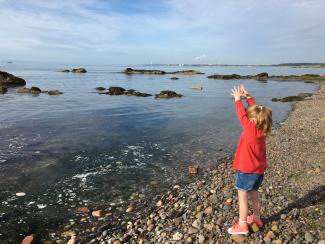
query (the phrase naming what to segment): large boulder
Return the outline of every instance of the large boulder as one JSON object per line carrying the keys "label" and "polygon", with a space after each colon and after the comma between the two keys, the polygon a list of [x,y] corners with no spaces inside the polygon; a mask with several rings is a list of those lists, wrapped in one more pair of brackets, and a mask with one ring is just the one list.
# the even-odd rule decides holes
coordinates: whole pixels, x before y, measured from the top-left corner
{"label": "large boulder", "polygon": [[71,70],[71,72],[76,73],[85,73],[88,71],[84,68],[75,68]]}
{"label": "large boulder", "polygon": [[3,86],[22,86],[26,85],[26,81],[23,79],[19,77],[17,77],[11,74],[6,72],[0,71],[0,85]]}
{"label": "large boulder", "polygon": [[18,93],[23,93],[36,94],[40,94],[42,92],[40,88],[36,87],[27,88],[25,87],[19,87],[21,88],[17,88],[16,91]]}
{"label": "large boulder", "polygon": [[179,98],[183,96],[183,95],[177,93],[173,91],[168,90],[164,90],[162,91],[158,94],[155,95],[155,98]]}
{"label": "large boulder", "polygon": [[5,94],[7,92],[7,88],[3,86],[0,86],[0,94]]}

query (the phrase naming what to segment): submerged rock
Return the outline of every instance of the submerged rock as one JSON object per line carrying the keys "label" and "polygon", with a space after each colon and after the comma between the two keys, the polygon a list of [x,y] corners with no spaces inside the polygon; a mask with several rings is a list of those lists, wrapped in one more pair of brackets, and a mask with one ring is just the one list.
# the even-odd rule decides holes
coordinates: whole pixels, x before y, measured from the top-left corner
{"label": "submerged rock", "polygon": [[51,90],[47,92],[49,96],[50,95],[60,95],[64,93],[58,90]]}
{"label": "submerged rock", "polygon": [[144,97],[153,96],[150,94],[146,93],[142,93],[137,91],[133,89],[132,89],[125,91],[124,94],[129,96],[133,96]]}
{"label": "submerged rock", "polygon": [[103,87],[96,87],[95,90],[99,91],[103,91],[107,89]]}
{"label": "submerged rock", "polygon": [[163,90],[165,91],[162,91],[158,94],[155,95],[156,98],[176,98],[174,97],[179,98],[181,97],[184,96],[173,91],[167,90]]}
{"label": "submerged rock", "polygon": [[178,80],[180,78],[176,77],[172,77],[169,79],[174,80]]}
{"label": "submerged rock", "polygon": [[63,69],[65,70],[61,70],[61,72],[66,72],[67,73],[71,71],[68,69]]}
{"label": "submerged rock", "polygon": [[71,70],[71,72],[76,73],[85,73],[88,71],[84,68],[75,68]]}
{"label": "submerged rock", "polygon": [[34,94],[38,94],[42,92],[40,88],[36,87],[27,88],[25,87],[20,87],[22,88],[17,88],[16,91],[18,93],[27,93]]}
{"label": "submerged rock", "polygon": [[0,94],[4,94],[8,92],[6,91],[8,91],[6,87],[0,86]]}
{"label": "submerged rock", "polygon": [[192,175],[197,175],[198,174],[199,166],[200,165],[192,165],[188,167],[189,171],[189,174]]}
{"label": "submerged rock", "polygon": [[19,77],[18,77],[6,72],[0,71],[0,85],[3,86],[22,86],[26,85],[26,81],[23,79]]}

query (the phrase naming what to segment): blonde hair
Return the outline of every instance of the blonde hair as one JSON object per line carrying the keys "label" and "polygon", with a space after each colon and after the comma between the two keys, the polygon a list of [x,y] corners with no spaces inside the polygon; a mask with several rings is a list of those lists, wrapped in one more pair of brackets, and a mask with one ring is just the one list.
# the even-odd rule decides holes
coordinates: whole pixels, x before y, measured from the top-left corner
{"label": "blonde hair", "polygon": [[264,106],[258,105],[250,105],[252,106],[248,106],[247,111],[246,111],[248,119],[254,121],[256,125],[257,128],[262,130],[265,135],[267,135],[271,132],[272,122],[272,110]]}

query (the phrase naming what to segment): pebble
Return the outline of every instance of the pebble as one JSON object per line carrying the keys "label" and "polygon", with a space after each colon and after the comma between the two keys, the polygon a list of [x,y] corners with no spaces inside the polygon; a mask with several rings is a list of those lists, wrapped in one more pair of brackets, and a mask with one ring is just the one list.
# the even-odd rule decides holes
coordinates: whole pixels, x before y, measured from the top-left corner
{"label": "pebble", "polygon": [[314,238],[310,232],[306,232],[304,237],[305,237],[306,244],[307,243],[313,243],[314,239]]}
{"label": "pebble", "polygon": [[129,213],[133,211],[133,206],[130,205],[126,210],[126,213]]}
{"label": "pebble", "polygon": [[163,206],[163,204],[162,200],[159,200],[156,204],[157,207],[159,207]]}
{"label": "pebble", "polygon": [[246,237],[242,235],[232,235],[231,238],[235,243],[242,244],[247,240],[247,237]]}
{"label": "pebble", "polygon": [[196,219],[192,224],[193,227],[197,229],[200,229],[201,224],[201,220],[200,219]]}
{"label": "pebble", "polygon": [[17,191],[16,196],[21,197],[26,196],[26,193],[24,192],[18,192]]}
{"label": "pebble", "polygon": [[177,232],[173,235],[172,239],[175,241],[179,241],[183,238],[183,234],[179,232]]}
{"label": "pebble", "polygon": [[274,239],[275,237],[275,235],[273,231],[268,231],[266,235],[266,237],[270,239]]}
{"label": "pebble", "polygon": [[210,207],[206,208],[204,211],[205,214],[209,215],[213,214],[213,209],[210,205]]}
{"label": "pebble", "polygon": [[101,210],[97,210],[92,212],[92,216],[96,218],[99,218],[104,216],[104,212]]}
{"label": "pebble", "polygon": [[254,222],[251,226],[252,231],[255,233],[259,231],[259,228],[257,224],[255,223]]}
{"label": "pebble", "polygon": [[200,243],[204,243],[205,242],[205,238],[201,233],[198,238],[198,242]]}

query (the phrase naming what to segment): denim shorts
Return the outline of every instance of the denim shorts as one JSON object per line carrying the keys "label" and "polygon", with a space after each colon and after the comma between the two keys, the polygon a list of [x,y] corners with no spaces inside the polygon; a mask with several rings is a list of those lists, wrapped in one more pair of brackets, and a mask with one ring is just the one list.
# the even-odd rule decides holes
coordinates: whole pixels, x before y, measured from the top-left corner
{"label": "denim shorts", "polygon": [[262,183],[264,175],[262,174],[255,174],[243,173],[239,171],[237,171],[236,178],[235,188],[239,190],[247,192],[253,190],[258,190]]}

